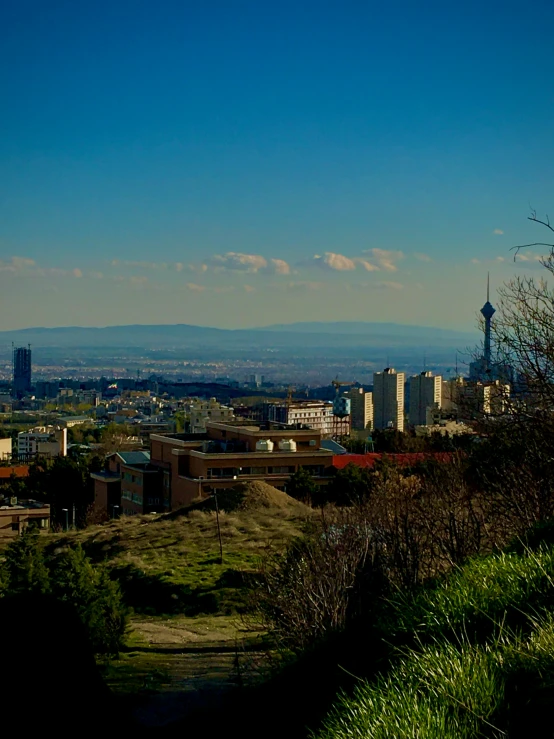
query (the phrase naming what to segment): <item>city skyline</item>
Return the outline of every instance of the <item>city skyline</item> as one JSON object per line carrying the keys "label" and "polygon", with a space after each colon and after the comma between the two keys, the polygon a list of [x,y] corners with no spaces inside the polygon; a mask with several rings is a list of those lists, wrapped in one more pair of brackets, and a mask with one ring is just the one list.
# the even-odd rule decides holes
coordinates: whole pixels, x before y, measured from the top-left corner
{"label": "city skyline", "polygon": [[94,7],[63,3],[49,6],[33,0],[5,4],[0,11],[0,44],[6,104],[0,141],[0,288],[7,304],[18,308],[0,314],[0,331],[35,326],[92,326],[146,323],[185,323],[226,328],[244,328],[305,320],[374,320],[466,330],[475,328],[485,272],[491,271],[492,291],[520,270],[539,269],[540,247],[519,253],[515,264],[510,246],[542,240],[540,227],[525,220],[531,206],[544,215],[550,207],[553,102],[546,94],[554,68],[547,31],[554,20],[554,6],[543,2],[503,4],[416,5],[404,0],[393,5],[320,3],[244,3],[239,10],[217,1],[208,7],[166,0],[156,4],[99,1]]}

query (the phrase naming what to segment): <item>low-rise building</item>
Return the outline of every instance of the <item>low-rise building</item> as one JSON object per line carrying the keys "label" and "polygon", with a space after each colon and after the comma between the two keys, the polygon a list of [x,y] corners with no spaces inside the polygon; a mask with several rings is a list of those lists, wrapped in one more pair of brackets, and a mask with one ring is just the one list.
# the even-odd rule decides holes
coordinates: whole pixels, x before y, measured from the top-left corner
{"label": "low-rise building", "polygon": [[334,452],[321,448],[321,431],[307,428],[297,429],[283,429],[281,425],[268,422],[257,425],[236,423],[230,424],[207,422],[204,435],[178,434],[169,436],[151,435],[151,465],[159,467],[165,473],[162,482],[163,490],[160,496],[170,509],[189,504],[195,499],[207,496],[215,491],[231,487],[242,481],[262,480],[280,489],[285,489],[290,477],[301,467],[309,471],[317,484],[328,484]]}
{"label": "low-rise building", "polygon": [[27,459],[38,456],[48,457],[67,456],[67,428],[42,427],[38,427],[32,430],[18,433],[18,457],[21,459]]}
{"label": "low-rise building", "polygon": [[294,400],[268,404],[264,410],[268,421],[276,422],[286,425],[295,426],[300,424],[315,430],[319,430],[322,436],[331,436],[334,431],[333,404],[329,401],[298,401]]}
{"label": "low-rise building", "polygon": [[50,506],[41,502],[32,500],[10,500],[4,499],[0,501],[0,538],[15,537],[22,533],[27,527],[35,527],[42,531],[48,531],[50,527]]}
{"label": "low-rise building", "polygon": [[[111,517],[116,517],[123,512],[122,499],[122,487],[125,470],[136,466],[140,468],[149,464],[150,458],[149,452],[140,451],[122,452],[113,453],[107,456],[103,470],[91,473],[91,477],[94,482],[94,503],[95,509],[98,513],[105,512]],[[131,491],[130,496],[126,495],[125,501],[131,500],[131,504],[125,503],[125,508],[134,509],[132,505],[132,491],[133,480],[126,479],[125,491]]]}
{"label": "low-rise building", "polygon": [[234,408],[220,404],[214,397],[208,401],[202,401],[200,400],[191,402],[188,407],[190,430],[191,433],[206,433],[206,422],[220,422],[225,423],[234,421]]}
{"label": "low-rise building", "polygon": [[5,438],[0,440],[0,460],[3,461],[11,459],[12,455],[12,438]]}

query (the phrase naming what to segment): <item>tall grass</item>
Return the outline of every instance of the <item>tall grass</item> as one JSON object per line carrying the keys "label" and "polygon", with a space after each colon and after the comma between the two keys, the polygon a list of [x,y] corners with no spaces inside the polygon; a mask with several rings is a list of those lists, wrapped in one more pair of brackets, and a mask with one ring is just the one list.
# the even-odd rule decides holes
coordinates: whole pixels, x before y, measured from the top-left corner
{"label": "tall grass", "polygon": [[432,586],[412,593],[401,593],[391,601],[393,617],[400,632],[417,634],[419,638],[462,635],[472,640],[486,639],[498,631],[499,626],[523,629],[530,626],[529,616],[554,609],[554,549],[543,548],[533,552],[527,551],[522,554],[508,553],[499,553],[470,560],[465,566],[455,569]]}
{"label": "tall grass", "polygon": [[398,652],[389,673],[372,681],[361,681],[352,695],[341,695],[318,735],[318,739],[461,739],[533,736],[552,736],[552,730],[543,734],[539,724],[548,719],[554,698],[554,550],[540,549],[522,554],[497,554],[473,560],[431,588],[422,590],[411,603],[406,595],[393,601],[389,624],[396,638],[403,634],[409,646]]}

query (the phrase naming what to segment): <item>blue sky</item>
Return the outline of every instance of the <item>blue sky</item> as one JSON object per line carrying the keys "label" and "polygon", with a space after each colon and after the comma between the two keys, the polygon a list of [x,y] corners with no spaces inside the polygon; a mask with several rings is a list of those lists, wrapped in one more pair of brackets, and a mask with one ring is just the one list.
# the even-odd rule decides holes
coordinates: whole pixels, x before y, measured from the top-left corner
{"label": "blue sky", "polygon": [[554,57],[550,36],[554,23],[553,2],[321,2],[147,1],[5,0],[0,9],[0,71],[3,106],[0,128],[0,288],[3,295],[0,327],[176,322],[238,327],[302,320],[378,320],[471,329],[483,298],[487,269],[495,286],[522,270],[537,268],[537,249],[515,265],[508,249],[515,244],[544,239],[548,235],[526,220],[530,206],[545,214],[552,205],[554,146]]}

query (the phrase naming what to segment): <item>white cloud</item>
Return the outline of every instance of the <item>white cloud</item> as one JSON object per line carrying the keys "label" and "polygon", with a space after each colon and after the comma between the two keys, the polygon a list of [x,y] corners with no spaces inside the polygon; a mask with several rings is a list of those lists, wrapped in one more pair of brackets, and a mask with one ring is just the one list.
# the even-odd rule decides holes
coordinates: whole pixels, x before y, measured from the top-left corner
{"label": "white cloud", "polygon": [[356,265],[353,259],[347,257],[341,254],[326,251],[324,257],[319,257],[315,256],[314,259],[323,259],[323,263],[332,270],[343,271],[351,271],[356,269]]}
{"label": "white cloud", "polygon": [[274,258],[270,259],[270,263],[275,273],[281,275],[288,275],[291,271],[290,266],[285,260]]}
{"label": "white cloud", "polygon": [[266,258],[260,255],[232,252],[228,252],[221,255],[214,255],[210,260],[216,270],[220,270],[243,271],[249,273],[255,273],[269,265]]}
{"label": "white cloud", "polygon": [[353,271],[360,267],[369,272],[378,270],[379,268],[364,258],[354,257],[348,257],[342,254],[331,252],[325,252],[324,255],[314,255],[311,263],[320,267],[336,271]]}
{"label": "white cloud", "polygon": [[[263,272],[271,273],[279,275],[288,275],[291,271],[290,266],[285,260],[277,258],[267,258],[258,254],[250,254],[238,252],[227,252],[227,253],[211,257],[208,262],[216,272],[231,271],[242,272],[252,274]],[[200,268],[202,272],[208,270],[208,264],[203,264]]]}
{"label": "white cloud", "polygon": [[479,264],[481,263],[479,259],[475,258],[474,258],[472,259],[471,260],[471,264]]}
{"label": "white cloud", "polygon": [[13,256],[9,261],[0,260],[0,271],[4,271],[14,273],[18,273],[23,271],[28,268],[35,267],[36,263],[34,260],[26,258],[21,257]]}
{"label": "white cloud", "polygon": [[72,271],[72,275],[76,278],[82,278],[83,276],[83,272],[78,268],[74,268]]}
{"label": "white cloud", "polygon": [[532,262],[539,262],[545,259],[544,256],[528,252],[524,253],[520,252],[515,256],[515,261]]}
{"label": "white cloud", "polygon": [[256,291],[256,288],[250,285],[246,284],[243,287],[244,291],[248,293],[252,293],[252,292]]}
{"label": "white cloud", "polygon": [[375,265],[364,259],[358,258],[357,257],[354,261],[364,269],[369,272],[378,271],[379,271],[379,267]]}
{"label": "white cloud", "polygon": [[192,283],[186,283],[185,287],[189,290],[195,292],[202,292],[206,290],[206,287],[198,284]]}
{"label": "white cloud", "polygon": [[417,252],[413,254],[414,258],[422,262],[429,263],[433,261],[431,257],[428,255],[424,253],[419,253]]}
{"label": "white cloud", "polygon": [[504,233],[503,229],[495,228],[492,233],[495,235],[503,235]]}
{"label": "white cloud", "polygon": [[397,271],[397,267],[395,263],[403,258],[404,256],[403,252],[398,250],[385,250],[377,248],[373,248],[364,252],[370,254],[380,268],[386,271]]}

